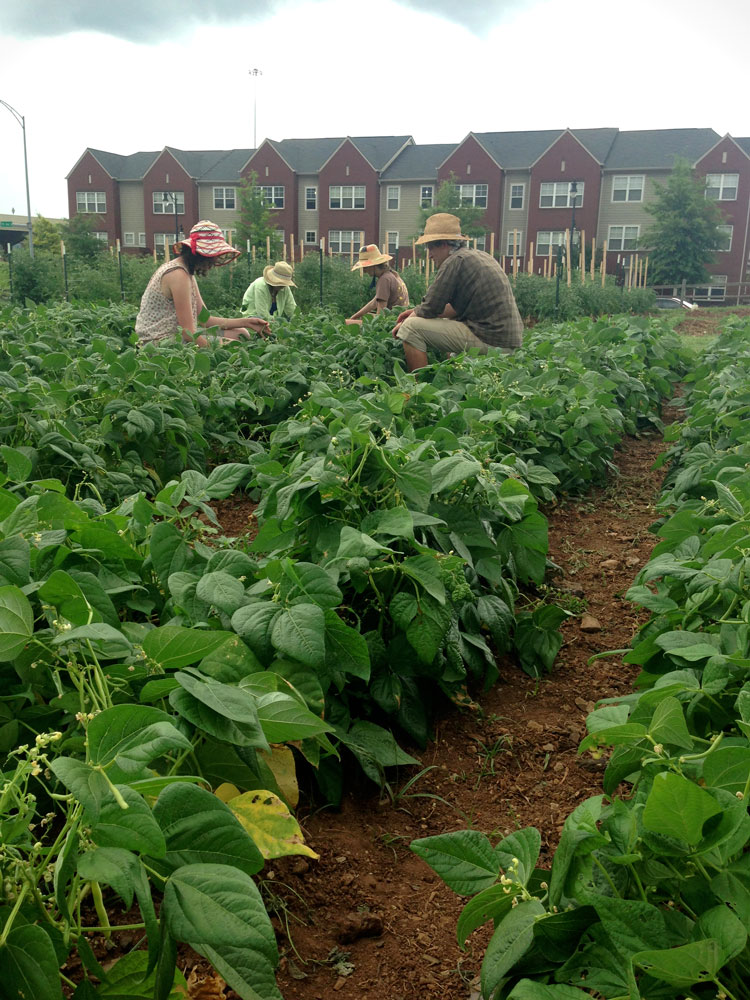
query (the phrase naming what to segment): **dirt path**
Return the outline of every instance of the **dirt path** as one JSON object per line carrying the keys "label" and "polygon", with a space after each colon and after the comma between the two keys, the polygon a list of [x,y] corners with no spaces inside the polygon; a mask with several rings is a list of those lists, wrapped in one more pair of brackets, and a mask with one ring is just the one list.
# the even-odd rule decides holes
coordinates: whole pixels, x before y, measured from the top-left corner
{"label": "dirt path", "polygon": [[344,1000],[436,998],[466,1000],[480,964],[487,932],[477,932],[465,954],[456,946],[455,927],[462,904],[407,847],[413,838],[473,826],[495,840],[517,828],[535,824],[543,834],[542,864],[549,861],[566,815],[585,797],[601,792],[602,763],[576,757],[586,715],[596,699],[630,690],[634,672],[615,657],[587,663],[593,653],[627,646],[640,620],[623,596],[656,541],[649,532],[662,475],[650,469],[662,446],[659,437],[626,440],[616,459],[622,475],[608,487],[547,512],[550,522],[551,558],[562,570],[552,582],[573,616],[563,627],[565,639],[554,674],[537,684],[511,663],[501,664],[501,681],[483,700],[483,716],[455,713],[439,722],[433,742],[419,756],[427,771],[407,790],[408,771],[392,779],[392,797],[381,801],[372,785],[348,794],[339,813],[330,810],[299,814],[308,843],[322,856],[317,863],[295,857],[273,863],[263,886],[270,904],[277,903],[275,919],[282,956],[279,984],[285,1000],[325,1000],[335,993]]}

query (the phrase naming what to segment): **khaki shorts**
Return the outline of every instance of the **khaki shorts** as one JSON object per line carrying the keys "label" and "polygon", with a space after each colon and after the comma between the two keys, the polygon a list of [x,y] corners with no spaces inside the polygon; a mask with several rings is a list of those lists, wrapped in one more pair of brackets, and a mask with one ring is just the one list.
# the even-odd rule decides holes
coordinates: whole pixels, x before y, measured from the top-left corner
{"label": "khaki shorts", "polygon": [[412,315],[403,322],[396,335],[398,339],[421,351],[426,352],[428,347],[449,353],[460,353],[473,348],[485,355],[489,352],[512,353],[513,348],[494,347],[479,339],[465,323],[453,319],[443,318],[428,319]]}

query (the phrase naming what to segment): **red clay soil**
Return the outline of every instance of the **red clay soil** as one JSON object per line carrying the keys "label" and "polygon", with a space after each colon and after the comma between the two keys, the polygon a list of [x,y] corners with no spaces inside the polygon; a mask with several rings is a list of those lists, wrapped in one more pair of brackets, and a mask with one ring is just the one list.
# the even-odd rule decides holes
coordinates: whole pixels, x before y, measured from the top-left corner
{"label": "red clay soil", "polygon": [[[511,662],[500,663],[501,681],[481,701],[481,714],[456,711],[438,721],[433,742],[423,751],[407,746],[427,770],[409,789],[404,787],[419,767],[390,776],[390,797],[366,782],[346,795],[340,811],[301,806],[298,816],[308,843],[321,859],[288,858],[270,862],[261,886],[272,913],[282,957],[277,981],[285,1000],[384,1000],[469,1000],[488,936],[488,928],[474,934],[465,953],[457,946],[455,928],[463,904],[408,847],[412,839],[473,826],[495,841],[517,828],[533,825],[542,831],[542,864],[549,864],[566,816],[586,797],[600,793],[604,762],[576,755],[586,716],[597,699],[630,691],[635,672],[616,657],[587,662],[594,653],[627,647],[642,618],[623,596],[657,540],[647,530],[654,520],[662,473],[651,468],[662,447],[659,436],[626,440],[615,458],[621,475],[605,488],[548,510],[551,560],[560,568],[545,593],[574,614],[562,627],[565,640],[552,675],[536,683]],[[235,995],[193,953],[181,956],[187,974],[194,967],[193,1000],[234,1000]],[[253,526],[252,505],[237,498],[217,507],[226,534]]]}

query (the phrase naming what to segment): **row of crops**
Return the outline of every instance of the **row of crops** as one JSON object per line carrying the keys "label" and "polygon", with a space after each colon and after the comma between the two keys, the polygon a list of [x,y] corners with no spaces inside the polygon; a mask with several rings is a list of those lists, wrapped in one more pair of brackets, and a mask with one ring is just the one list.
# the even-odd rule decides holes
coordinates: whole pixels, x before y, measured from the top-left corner
{"label": "row of crops", "polygon": [[601,703],[587,719],[588,734],[579,751],[610,752],[601,794],[582,803],[568,818],[550,872],[536,868],[541,838],[533,827],[518,831],[495,846],[476,830],[426,838],[411,845],[458,894],[469,897],[458,924],[459,944],[488,920],[496,926],[482,966],[482,994],[516,1000],[582,1000],[585,996],[654,1000],[747,998],[750,979],[750,819],[746,808],[750,787],[750,434],[747,417],[750,400],[750,327],[738,323],[724,334],[687,379],[686,420],[668,430],[670,468],[661,502],[664,515],[656,528],[660,541],[626,596],[652,613],[623,659],[641,668],[633,695]]}
{"label": "row of crops", "polygon": [[[380,784],[388,767],[416,762],[401,744],[425,745],[434,713],[448,703],[466,704],[497,677],[495,654],[508,651],[534,677],[553,666],[564,610],[519,594],[544,580],[547,523],[538,505],[607,477],[621,435],[658,425],[659,401],[687,368],[678,341],[663,323],[623,319],[536,328],[513,358],[465,358],[432,367],[418,382],[403,373],[385,322],[368,322],[360,333],[314,317],[281,329],[277,339],[198,352],[181,346],[139,351],[133,347],[128,309],[66,307],[0,314],[0,688],[0,751],[5,759],[0,790],[0,973],[15,997],[60,998],[65,984],[79,997],[170,997],[183,985],[175,966],[177,943],[186,942],[207,958],[242,998],[277,998],[275,937],[253,878],[272,857],[310,852],[292,815],[301,779],[332,803],[358,773]],[[131,913],[147,944],[103,971],[85,935],[109,932],[107,908],[116,901]],[[240,489],[257,499],[260,530],[251,543],[222,536],[210,503]],[[75,984],[65,969],[73,957],[80,965]]]}

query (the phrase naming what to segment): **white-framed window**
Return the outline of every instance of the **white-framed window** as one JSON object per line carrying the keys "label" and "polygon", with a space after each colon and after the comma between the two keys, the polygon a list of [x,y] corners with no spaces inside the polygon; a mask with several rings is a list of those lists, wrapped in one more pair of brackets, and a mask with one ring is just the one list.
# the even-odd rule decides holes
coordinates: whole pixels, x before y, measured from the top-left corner
{"label": "white-framed window", "polygon": [[236,207],[236,189],[233,187],[213,187],[213,207],[217,210],[234,210]]}
{"label": "white-framed window", "polygon": [[273,241],[283,244],[285,241],[285,229],[278,229],[274,231]]}
{"label": "white-framed window", "polygon": [[640,225],[611,225],[608,230],[608,234],[607,247],[608,251],[631,251],[636,249],[640,233]]}
{"label": "white-framed window", "polygon": [[386,244],[387,248],[386,253],[396,256],[399,248],[399,231],[386,231]]}
{"label": "white-framed window", "polygon": [[509,203],[509,208],[514,210],[519,209],[523,209],[524,205],[525,191],[525,183],[510,184]]}
{"label": "white-framed window", "polygon": [[76,206],[78,214],[106,214],[106,193],[99,191],[76,191]]}
{"label": "white-framed window", "polygon": [[146,239],[146,232],[139,232],[138,237],[138,246],[144,248],[147,246]]}
{"label": "white-framed window", "polygon": [[108,245],[109,240],[107,231],[93,231],[92,236],[100,242]]}
{"label": "white-framed window", "polygon": [[283,209],[285,202],[285,187],[282,185],[258,185],[255,189],[261,196],[265,205],[272,208]]}
{"label": "white-framed window", "polygon": [[565,235],[563,231],[538,231],[536,235],[535,252],[535,256],[555,256],[558,246],[564,246],[565,242]]}
{"label": "white-framed window", "polygon": [[472,239],[471,246],[478,250],[486,251],[487,247],[487,237],[485,233]]}
{"label": "white-framed window", "polygon": [[305,189],[305,208],[309,211],[317,211],[317,186],[307,186]]}
{"label": "white-framed window", "polygon": [[733,235],[733,225],[721,225],[717,227],[720,240],[720,244],[717,248],[719,252],[731,252]]}
{"label": "white-framed window", "polygon": [[433,207],[434,191],[434,185],[430,184],[428,185],[422,185],[420,193],[420,204],[422,208]]}
{"label": "white-framed window", "polygon": [[389,185],[387,188],[386,209],[392,211],[398,211],[400,208],[400,196],[401,190],[400,185]]}
{"label": "white-framed window", "polygon": [[135,232],[125,232],[123,235],[123,246],[135,246]]}
{"label": "white-framed window", "polygon": [[641,202],[643,199],[643,195],[645,179],[645,175],[616,175],[613,179],[612,194],[611,198],[612,202]]}
{"label": "white-framed window", "polygon": [[223,239],[232,246],[232,238],[236,230],[226,229],[222,229],[221,231]]}
{"label": "white-framed window", "polygon": [[710,278],[710,284],[695,288],[693,295],[694,300],[723,301],[726,295],[727,275],[712,275]]}
{"label": "white-framed window", "polygon": [[456,185],[456,189],[461,201],[461,205],[470,205],[485,208],[487,207],[488,189],[488,184],[462,184]]}
{"label": "white-framed window", "polygon": [[521,257],[524,253],[523,231],[515,229],[515,237],[514,234],[514,229],[507,232],[507,254],[511,256],[514,254],[514,241],[516,246],[516,255]]}
{"label": "white-framed window", "polygon": [[736,172],[732,174],[706,174],[706,183],[705,198],[711,200],[736,200],[737,196],[738,182],[739,176]]}
{"label": "white-framed window", "polygon": [[329,185],[329,209],[364,209],[366,206],[366,190],[364,185]]}
{"label": "white-framed window", "polygon": [[328,237],[328,245],[331,253],[342,254],[358,253],[362,243],[362,239],[363,235],[362,231],[342,230],[329,230]]}
{"label": "white-framed window", "polygon": [[[540,186],[540,199],[539,208],[563,208],[572,207],[575,199],[576,208],[583,205],[584,181],[565,181],[563,182],[542,182]],[[576,184],[575,196],[571,190],[574,183]]]}
{"label": "white-framed window", "polygon": [[155,249],[164,251],[165,243],[171,247],[175,240],[175,235],[173,231],[172,233],[154,233],[154,243]]}
{"label": "white-framed window", "polygon": [[177,214],[185,214],[184,196],[184,192],[180,191],[154,191],[152,194],[153,214],[175,214],[175,205],[177,209]]}
{"label": "white-framed window", "polygon": [[313,230],[306,230],[304,237],[305,244],[317,244],[317,231]]}

